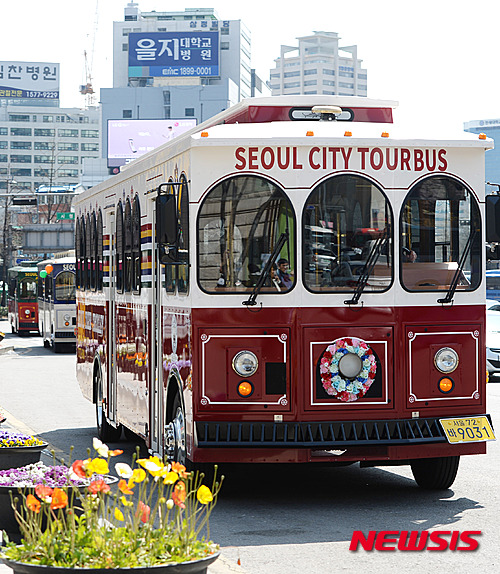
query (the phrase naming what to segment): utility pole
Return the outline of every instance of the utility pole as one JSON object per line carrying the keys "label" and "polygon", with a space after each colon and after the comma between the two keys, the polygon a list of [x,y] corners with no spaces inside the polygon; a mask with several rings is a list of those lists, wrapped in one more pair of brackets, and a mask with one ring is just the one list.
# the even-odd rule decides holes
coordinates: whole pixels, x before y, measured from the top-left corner
{"label": "utility pole", "polygon": [[6,192],[4,208],[3,233],[2,242],[2,256],[3,260],[2,265],[2,275],[3,285],[1,299],[1,307],[6,305],[7,275],[8,261],[10,257],[9,248],[10,242],[9,223],[9,210],[11,199],[10,194],[11,184],[16,184],[18,183],[8,177],[6,181]]}

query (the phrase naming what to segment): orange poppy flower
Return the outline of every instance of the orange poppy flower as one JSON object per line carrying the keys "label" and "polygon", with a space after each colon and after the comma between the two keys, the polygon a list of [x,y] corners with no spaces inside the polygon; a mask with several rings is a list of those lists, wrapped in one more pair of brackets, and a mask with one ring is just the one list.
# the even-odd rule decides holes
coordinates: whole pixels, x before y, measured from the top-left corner
{"label": "orange poppy flower", "polygon": [[119,449],[115,449],[117,450],[109,450],[108,452],[108,456],[112,457],[115,456],[119,456],[119,455],[123,454],[123,450]]}
{"label": "orange poppy flower", "polygon": [[186,472],[186,467],[183,465],[177,462],[173,462],[171,465],[172,472],[173,471],[177,473],[178,473],[181,478],[187,478],[189,474],[189,473]]}
{"label": "orange poppy flower", "polygon": [[39,513],[41,506],[41,504],[39,500],[31,494],[28,494],[26,500],[26,505],[28,509],[36,513]]}
{"label": "orange poppy flower", "polygon": [[72,467],[71,467],[74,473],[81,478],[86,478],[86,473],[84,467],[84,461],[82,460],[77,460],[73,462]]}
{"label": "orange poppy flower", "polygon": [[35,487],[35,492],[36,494],[42,501],[47,502],[51,502],[51,497],[53,493],[53,489],[42,484],[40,484]]}
{"label": "orange poppy flower", "polygon": [[118,487],[120,491],[124,494],[133,494],[133,491],[129,486],[128,482],[123,479],[121,479],[118,483]]}
{"label": "orange poppy flower", "polygon": [[150,515],[150,507],[142,502],[143,501],[139,501],[137,514],[141,514],[140,520],[144,523],[148,522]]}
{"label": "orange poppy flower", "polygon": [[50,506],[53,509],[58,509],[66,507],[68,503],[68,498],[67,494],[63,490],[59,488],[55,488],[52,494],[52,498]]}
{"label": "orange poppy flower", "polygon": [[102,479],[98,480],[94,480],[89,484],[88,489],[92,494],[96,494],[100,492],[104,493],[108,493],[111,490],[109,485]]}
{"label": "orange poppy flower", "polygon": [[175,504],[181,508],[185,508],[184,502],[186,498],[186,488],[184,482],[178,482],[175,486],[171,496]]}

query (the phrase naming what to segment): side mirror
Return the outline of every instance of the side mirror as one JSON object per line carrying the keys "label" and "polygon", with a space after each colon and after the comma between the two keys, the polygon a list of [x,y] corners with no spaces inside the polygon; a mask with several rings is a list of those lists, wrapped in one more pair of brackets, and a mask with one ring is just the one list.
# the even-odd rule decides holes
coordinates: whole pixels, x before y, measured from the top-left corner
{"label": "side mirror", "polygon": [[177,208],[175,195],[159,194],[156,199],[156,239],[160,253],[160,259],[163,264],[178,262],[178,241],[179,229]]}
{"label": "side mirror", "polygon": [[489,243],[495,243],[500,242],[500,195],[489,195],[485,197],[486,219],[486,241]]}

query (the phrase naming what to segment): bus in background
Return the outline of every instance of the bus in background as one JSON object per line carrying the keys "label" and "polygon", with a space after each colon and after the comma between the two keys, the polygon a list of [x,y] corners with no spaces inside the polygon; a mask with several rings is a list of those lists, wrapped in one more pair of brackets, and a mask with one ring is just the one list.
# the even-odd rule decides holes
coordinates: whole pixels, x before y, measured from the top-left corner
{"label": "bus in background", "polygon": [[37,270],[35,262],[32,265],[25,263],[21,265],[8,269],[8,319],[11,326],[12,332],[20,335],[32,332],[39,333],[38,318],[37,285]]}
{"label": "bus in background", "polygon": [[74,252],[68,256],[62,257],[57,255],[53,258],[38,263],[38,292],[39,314],[39,330],[43,340],[44,347],[53,349],[56,353],[70,345],[74,348],[76,341],[76,309],[75,286],[76,260],[75,262]]}
{"label": "bus in background", "polygon": [[83,395],[95,404],[98,432],[102,440],[118,440],[123,427],[144,438],[150,451],[184,463],[324,463],[341,466],[359,462],[362,466],[409,465],[419,486],[445,490],[454,482],[461,456],[486,453],[486,441],[495,439],[486,408],[484,213],[485,209],[484,174],[485,153],[494,143],[483,135],[460,132],[431,136],[432,121],[412,129],[392,123],[394,103],[354,97],[307,95],[248,99],[129,164],[122,172],[75,197],[77,280],[77,378]]}

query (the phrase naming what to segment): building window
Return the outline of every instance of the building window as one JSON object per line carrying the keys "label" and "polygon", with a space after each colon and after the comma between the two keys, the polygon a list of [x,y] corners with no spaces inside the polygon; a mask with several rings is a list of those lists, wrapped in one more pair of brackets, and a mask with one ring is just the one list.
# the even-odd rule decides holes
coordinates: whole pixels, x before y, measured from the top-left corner
{"label": "building window", "polygon": [[309,75],[316,75],[317,73],[317,69],[306,69],[308,70],[304,70],[304,76]]}
{"label": "building window", "polygon": [[285,90],[287,88],[293,88],[300,87],[300,82],[295,82],[291,83],[285,83],[284,86]]}
{"label": "building window", "polygon": [[52,163],[53,161],[53,157],[50,155],[35,155],[34,158],[34,163]]}
{"label": "building window", "polygon": [[78,156],[66,156],[62,155],[58,157],[58,163],[61,164],[78,164]]}
{"label": "building window", "polygon": [[0,141],[0,149],[7,149],[8,147],[8,142],[6,141]]}
{"label": "building window", "polygon": [[10,144],[11,149],[22,149],[31,150],[32,148],[32,144],[31,142],[19,141],[11,141],[11,146]]}
{"label": "building window", "polygon": [[31,177],[32,171],[31,169],[23,168],[20,168],[16,169],[11,169],[11,176],[16,177],[25,177],[23,176]]}
{"label": "building window", "polygon": [[230,48],[230,43],[228,42],[221,42],[221,50],[229,50]]}
{"label": "building window", "polygon": [[78,129],[59,129],[58,132],[59,137],[78,137]]}
{"label": "building window", "polygon": [[354,76],[355,75],[351,72],[341,71],[339,71],[339,76],[353,78]]}
{"label": "building window", "polygon": [[35,128],[34,131],[34,136],[37,137],[55,137],[55,129],[44,128],[44,129],[39,128]]}
{"label": "building window", "polygon": [[10,159],[12,164],[13,163],[31,163],[31,155],[23,155],[11,154]]}
{"label": "building window", "polygon": [[195,112],[194,108],[185,108],[185,116],[188,117],[194,117],[195,113]]}
{"label": "building window", "polygon": [[312,86],[317,85],[317,80],[306,80],[308,81],[304,81],[304,86]]}
{"label": "building window", "polygon": [[123,119],[131,119],[132,117],[132,110],[128,109],[126,110],[122,110],[122,115]]}
{"label": "building window", "polygon": [[285,72],[284,75],[285,78],[292,77],[296,77],[300,76],[300,71],[294,71],[290,72]]}
{"label": "building window", "polygon": [[74,143],[62,142],[63,143],[58,143],[58,150],[61,151],[78,151],[78,143]]}
{"label": "building window", "polygon": [[350,83],[339,82],[339,87],[346,88],[354,89],[354,84]]}
{"label": "building window", "polygon": [[99,137],[99,133],[98,130],[82,130],[81,133],[81,137],[90,138],[97,138]]}
{"label": "building window", "polygon": [[[53,150],[54,148],[54,143],[52,142],[43,142],[35,141],[34,144],[34,149],[37,150]],[[61,145],[63,144],[58,144]]]}
{"label": "building window", "polygon": [[43,118],[42,119],[43,123],[50,123],[54,122],[54,116],[50,115],[45,115],[41,117]]}
{"label": "building window", "polygon": [[324,75],[335,75],[335,71],[331,69],[323,69],[322,71]]}
{"label": "building window", "polygon": [[99,144],[97,143],[82,143],[81,146],[81,151],[99,151]]}
{"label": "building window", "polygon": [[335,82],[331,80],[323,80],[323,85],[332,86],[336,85],[335,84]]}
{"label": "building window", "polygon": [[10,132],[11,136],[31,136],[32,134],[32,129],[30,128],[10,128]]}
{"label": "building window", "polygon": [[9,121],[18,122],[29,122],[30,120],[30,115],[20,114],[9,114]]}
{"label": "building window", "polygon": [[129,44],[125,43],[123,44],[122,45],[122,51],[127,52],[128,50],[128,45]]}
{"label": "building window", "polygon": [[8,135],[8,128],[6,127],[0,127],[0,135]]}

